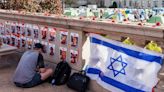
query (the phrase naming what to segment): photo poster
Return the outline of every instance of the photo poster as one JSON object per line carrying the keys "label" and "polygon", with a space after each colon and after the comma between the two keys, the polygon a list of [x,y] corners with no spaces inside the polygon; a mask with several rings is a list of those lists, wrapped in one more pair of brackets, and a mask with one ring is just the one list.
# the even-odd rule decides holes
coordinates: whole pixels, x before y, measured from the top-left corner
{"label": "photo poster", "polygon": [[21,48],[24,48],[22,49],[26,48],[26,39],[23,35],[21,38]]}
{"label": "photo poster", "polygon": [[11,22],[11,31],[12,35],[15,35],[16,33],[16,22]]}
{"label": "photo poster", "polygon": [[73,47],[77,47],[78,45],[79,38],[79,34],[77,33],[71,33],[71,46]]}
{"label": "photo poster", "polygon": [[49,46],[48,53],[50,57],[55,56],[55,44],[53,44],[49,43]]}
{"label": "photo poster", "polygon": [[0,35],[3,36],[5,35],[4,24],[2,23],[0,23]]}
{"label": "photo poster", "polygon": [[11,37],[8,35],[6,35],[6,44],[11,45]]}
{"label": "photo poster", "polygon": [[16,29],[15,27],[16,31],[15,35],[18,37],[20,37],[21,33],[21,23],[17,22],[16,25]]}
{"label": "photo poster", "polygon": [[33,25],[33,38],[35,39],[39,39],[39,26],[37,25]]}
{"label": "photo poster", "polygon": [[55,43],[56,35],[56,30],[58,29],[50,27],[49,28],[49,36],[48,40],[49,38],[49,43]]}
{"label": "photo poster", "polygon": [[74,50],[70,50],[70,61],[73,65],[74,64],[78,62],[78,51]]}
{"label": "photo poster", "polygon": [[33,40],[31,38],[27,38],[27,43],[26,47],[28,50],[32,50]]}
{"label": "photo poster", "polygon": [[4,35],[2,35],[2,39],[1,37],[3,44],[6,44],[6,36]]}
{"label": "photo poster", "polygon": [[43,53],[46,54],[47,54],[48,46],[48,42],[44,41],[41,42],[41,43],[43,46]]}
{"label": "photo poster", "polygon": [[14,35],[11,35],[11,46],[15,46],[15,42],[16,38]]}
{"label": "photo poster", "polygon": [[42,40],[47,40],[48,28],[47,26],[42,26],[41,29],[41,36]]}
{"label": "photo poster", "polygon": [[32,33],[33,29],[32,24],[26,24],[25,27],[26,25],[25,29],[26,27],[26,35],[28,38],[32,38]]}
{"label": "photo poster", "polygon": [[60,41],[62,45],[66,45],[67,43],[68,36],[68,32],[66,31],[60,31]]}
{"label": "photo poster", "polygon": [[60,61],[66,61],[67,55],[67,48],[63,47],[60,47]]}
{"label": "photo poster", "polygon": [[22,22],[20,26],[21,32],[21,36],[25,37],[26,35],[25,24],[23,23]]}
{"label": "photo poster", "polygon": [[11,28],[11,22],[7,21],[5,23],[5,31],[6,35],[11,36],[11,31],[12,33]]}
{"label": "photo poster", "polygon": [[20,48],[21,46],[21,41],[20,37],[15,37],[15,47]]}
{"label": "photo poster", "polygon": [[35,46],[36,43],[40,43],[39,39],[34,39],[33,41],[34,41],[33,48],[34,50]]}

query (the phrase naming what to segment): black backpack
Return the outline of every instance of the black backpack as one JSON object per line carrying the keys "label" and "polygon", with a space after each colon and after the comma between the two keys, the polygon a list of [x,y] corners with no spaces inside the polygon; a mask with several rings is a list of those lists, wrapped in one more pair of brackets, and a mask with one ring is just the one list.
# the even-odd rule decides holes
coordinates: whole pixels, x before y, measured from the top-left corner
{"label": "black backpack", "polygon": [[73,74],[68,81],[67,84],[68,87],[77,91],[78,92],[86,92],[86,91],[88,88],[90,80],[91,79],[87,76],[86,75],[85,71],[81,71],[78,73],[73,73]]}
{"label": "black backpack", "polygon": [[59,63],[58,63],[54,72],[53,76],[52,81],[51,80],[52,85],[61,85],[65,84],[68,80],[70,76],[71,72],[71,68],[67,62],[63,61]]}

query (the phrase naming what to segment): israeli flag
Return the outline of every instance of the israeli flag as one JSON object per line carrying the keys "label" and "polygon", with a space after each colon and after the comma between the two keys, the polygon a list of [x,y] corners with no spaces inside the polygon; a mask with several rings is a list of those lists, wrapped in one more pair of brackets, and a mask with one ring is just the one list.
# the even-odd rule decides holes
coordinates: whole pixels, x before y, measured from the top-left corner
{"label": "israeli flag", "polygon": [[101,36],[94,34],[89,34],[89,36],[86,42],[83,47],[83,58],[84,60],[85,58],[87,67],[86,68],[87,74],[91,79],[96,80],[98,84],[99,84],[106,89],[113,92],[151,92],[153,87],[157,84],[158,80],[157,75],[161,67],[163,60],[163,54],[158,53],[141,48],[140,47],[127,45],[120,42],[115,41],[107,39]]}

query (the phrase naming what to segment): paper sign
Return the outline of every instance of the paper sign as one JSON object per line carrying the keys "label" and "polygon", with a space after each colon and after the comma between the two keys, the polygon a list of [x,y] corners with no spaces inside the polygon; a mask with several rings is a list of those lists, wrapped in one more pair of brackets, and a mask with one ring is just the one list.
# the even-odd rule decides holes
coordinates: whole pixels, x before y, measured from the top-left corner
{"label": "paper sign", "polygon": [[77,47],[78,46],[78,42],[79,36],[77,33],[71,33],[71,46],[73,47]]}
{"label": "paper sign", "polygon": [[66,61],[67,48],[61,47],[60,48],[60,60],[62,61]]}
{"label": "paper sign", "polygon": [[69,51],[71,52],[71,61],[70,59],[71,63],[75,64],[73,63],[76,63],[78,60],[78,51],[73,50]]}
{"label": "paper sign", "polygon": [[68,32],[61,31],[60,33],[61,41],[60,39],[61,43],[61,44],[66,45],[67,44],[67,40]]}

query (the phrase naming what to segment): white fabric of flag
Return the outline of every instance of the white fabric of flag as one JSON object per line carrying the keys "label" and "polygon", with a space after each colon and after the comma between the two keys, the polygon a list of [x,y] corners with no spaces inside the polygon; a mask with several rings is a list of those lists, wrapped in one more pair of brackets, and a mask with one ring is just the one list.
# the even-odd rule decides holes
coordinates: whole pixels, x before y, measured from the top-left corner
{"label": "white fabric of flag", "polygon": [[83,47],[83,50],[82,55],[86,62],[85,66],[87,74],[91,79],[96,80],[98,84],[99,84],[103,87],[113,92],[151,92],[153,87],[157,84],[158,80],[157,75],[160,69],[163,62],[163,54],[158,53],[151,51],[145,49],[140,47],[127,45],[117,41],[110,40],[96,34],[89,34],[88,38]]}

